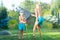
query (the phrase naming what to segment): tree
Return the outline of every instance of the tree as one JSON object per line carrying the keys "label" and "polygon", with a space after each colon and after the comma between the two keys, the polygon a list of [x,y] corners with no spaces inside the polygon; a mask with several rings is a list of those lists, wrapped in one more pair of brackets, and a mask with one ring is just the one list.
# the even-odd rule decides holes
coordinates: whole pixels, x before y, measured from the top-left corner
{"label": "tree", "polygon": [[8,29],[8,25],[7,24],[8,20],[7,16],[8,17],[7,13],[7,9],[4,7],[0,7],[0,28],[4,29]]}
{"label": "tree", "polygon": [[46,16],[46,14],[51,14],[49,13],[50,9],[50,5],[45,3],[41,3],[41,8],[42,14]]}
{"label": "tree", "polygon": [[21,7],[22,7],[27,10],[31,12],[34,12],[34,8],[35,6],[33,1],[29,0],[25,0],[22,4],[21,2]]}
{"label": "tree", "polygon": [[11,21],[10,19],[8,22],[9,29],[13,28],[13,29],[17,28],[18,22],[19,22],[18,18],[19,14],[15,11],[14,10],[10,10],[8,14],[9,17],[11,17]]}
{"label": "tree", "polygon": [[0,7],[0,20],[5,19],[7,16],[7,11],[5,7]]}
{"label": "tree", "polygon": [[[60,0],[53,0],[51,4],[51,10],[50,11],[53,16],[56,15],[54,16],[58,17],[58,15],[60,8]],[[58,28],[56,27],[58,26],[55,27],[56,23],[54,23],[53,26],[53,28]]]}
{"label": "tree", "polygon": [[54,16],[58,17],[58,15],[60,8],[60,0],[53,0],[51,4],[51,10],[50,10],[52,15],[56,15]]}
{"label": "tree", "polygon": [[19,14],[13,10],[10,10],[8,14],[8,16],[12,18],[14,20],[18,21],[18,18]]}

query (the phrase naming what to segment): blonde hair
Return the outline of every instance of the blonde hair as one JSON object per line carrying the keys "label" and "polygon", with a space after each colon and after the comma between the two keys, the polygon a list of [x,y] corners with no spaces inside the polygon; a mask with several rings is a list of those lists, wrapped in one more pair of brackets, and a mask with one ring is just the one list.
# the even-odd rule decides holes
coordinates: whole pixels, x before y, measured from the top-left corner
{"label": "blonde hair", "polygon": [[40,5],[40,2],[36,2],[36,5]]}

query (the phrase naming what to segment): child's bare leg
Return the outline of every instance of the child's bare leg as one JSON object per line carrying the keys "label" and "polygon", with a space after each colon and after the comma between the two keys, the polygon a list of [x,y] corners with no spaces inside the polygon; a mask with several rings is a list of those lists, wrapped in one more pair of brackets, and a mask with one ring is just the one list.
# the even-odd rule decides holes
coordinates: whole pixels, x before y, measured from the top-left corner
{"label": "child's bare leg", "polygon": [[23,31],[21,31],[23,30],[19,31],[18,38],[19,36],[19,39],[23,37]]}
{"label": "child's bare leg", "polygon": [[24,34],[23,36],[24,31],[21,31],[21,37],[24,38]]}
{"label": "child's bare leg", "polygon": [[37,27],[37,25],[34,25],[33,32],[33,36],[35,36],[35,32]]}
{"label": "child's bare leg", "polygon": [[21,31],[19,31],[18,33],[18,37],[20,40],[21,35]]}
{"label": "child's bare leg", "polygon": [[40,31],[40,26],[37,26],[38,31],[40,35],[41,36],[42,36],[41,29]]}

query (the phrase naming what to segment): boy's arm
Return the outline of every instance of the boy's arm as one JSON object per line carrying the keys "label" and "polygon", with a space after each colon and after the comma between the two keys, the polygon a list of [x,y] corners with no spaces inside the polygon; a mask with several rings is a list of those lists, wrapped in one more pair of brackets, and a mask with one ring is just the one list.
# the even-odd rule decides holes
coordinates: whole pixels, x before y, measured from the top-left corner
{"label": "boy's arm", "polygon": [[36,19],[38,16],[37,12],[37,8],[35,8],[35,15]]}
{"label": "boy's arm", "polygon": [[24,16],[24,21],[26,24],[26,18]]}
{"label": "boy's arm", "polygon": [[35,17],[35,15],[33,14],[30,15]]}
{"label": "boy's arm", "polygon": [[37,12],[35,7],[35,14],[31,14],[31,16],[37,17]]}

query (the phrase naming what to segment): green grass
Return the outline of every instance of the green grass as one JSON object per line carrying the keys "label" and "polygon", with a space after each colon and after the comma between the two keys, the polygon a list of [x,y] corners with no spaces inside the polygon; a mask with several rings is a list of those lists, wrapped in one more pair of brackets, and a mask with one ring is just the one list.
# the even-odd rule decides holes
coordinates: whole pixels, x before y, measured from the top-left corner
{"label": "green grass", "polygon": [[[59,30],[50,30],[42,29],[42,37],[40,37],[38,32],[36,30],[36,34],[35,32],[36,36],[35,37],[37,38],[33,39],[32,32],[33,31],[29,30],[28,33],[27,35],[25,31],[24,36],[24,40],[60,40],[60,34]],[[0,35],[0,40],[18,40],[18,30],[9,30],[13,33],[11,35],[1,36]]]}
{"label": "green grass", "polygon": [[[41,38],[37,32],[36,34],[36,39],[34,39],[35,40],[60,40],[60,32],[46,32],[48,33],[43,33]],[[0,40],[18,40],[18,35],[16,34],[17,35],[13,34],[12,35],[0,36]],[[28,34],[27,36],[25,32],[24,34],[24,40],[33,40],[33,38],[32,35],[32,33],[28,33]]]}

